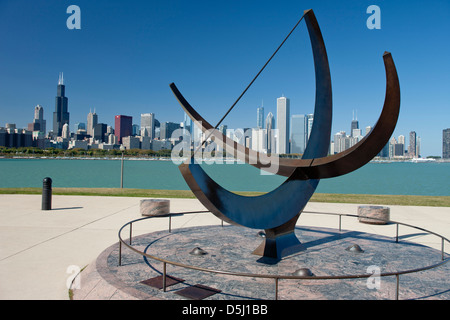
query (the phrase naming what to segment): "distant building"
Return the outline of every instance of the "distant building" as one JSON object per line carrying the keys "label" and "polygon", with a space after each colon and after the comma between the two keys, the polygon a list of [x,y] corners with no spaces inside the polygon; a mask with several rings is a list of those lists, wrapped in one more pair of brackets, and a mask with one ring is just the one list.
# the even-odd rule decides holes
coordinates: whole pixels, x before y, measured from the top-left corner
{"label": "distant building", "polygon": [[91,136],[88,136],[86,130],[80,129],[78,129],[73,135],[73,140],[79,140],[81,141],[86,139]]}
{"label": "distant building", "polygon": [[108,144],[114,145],[118,145],[118,139],[114,134],[110,133],[108,136]]}
{"label": "distant building", "polygon": [[262,106],[257,108],[257,128],[263,129],[264,127],[264,106],[263,108]]}
{"label": "distant building", "polygon": [[140,143],[141,147],[139,147],[143,150],[150,150],[151,148],[151,141],[150,137],[141,136],[140,139]]}
{"label": "distant building", "polygon": [[87,117],[87,129],[86,127],[87,134],[91,136],[92,138],[94,135],[94,128],[98,123],[98,116],[95,112],[95,108],[93,113],[90,111]]}
{"label": "distant building", "polygon": [[403,157],[404,155],[404,144],[401,143],[397,143],[392,145],[393,147],[393,151],[392,156],[395,157]]}
{"label": "distant building", "polygon": [[115,125],[114,132],[115,130],[115,135],[118,139],[118,143],[121,144],[122,142],[122,138],[124,137],[131,136],[132,134],[132,118],[131,116],[121,115],[116,115],[115,118]]}
{"label": "distant building", "polygon": [[57,95],[55,101],[55,111],[53,114],[53,134],[58,137],[62,135],[62,130],[65,123],[69,124],[68,100],[68,99],[65,95],[65,88],[63,76],[61,72],[59,79],[57,89]]}
{"label": "distant building", "polygon": [[139,132],[140,130],[139,125],[135,124],[133,124],[132,127],[132,135],[135,136],[140,136],[140,132]]}
{"label": "distant building", "polygon": [[32,122],[34,123],[29,123],[27,127],[27,130],[32,132],[36,131],[39,132],[40,128],[40,124],[38,123]]}
{"label": "distant building", "polygon": [[267,133],[266,129],[258,128],[253,128],[252,131],[251,141],[252,145],[252,149],[258,152],[265,153],[267,153]]}
{"label": "distant building", "polygon": [[61,135],[63,139],[70,139],[70,132],[68,123],[65,123],[63,126]]}
{"label": "distant building", "polygon": [[306,115],[307,121],[307,135],[306,142],[308,141],[311,133],[312,132],[312,128],[314,120],[314,114],[308,114]]}
{"label": "distant building", "polygon": [[140,139],[137,137],[131,136],[127,136],[122,138],[122,143],[126,150],[127,149],[140,149]]}
{"label": "distant building", "polygon": [[359,123],[357,119],[357,114],[355,117],[355,111],[353,114],[353,118],[351,124],[351,129],[350,133],[353,138],[353,130],[358,129],[359,129]]}
{"label": "distant building", "polygon": [[417,141],[417,136],[415,131],[411,131],[409,136],[409,140],[408,155],[411,158],[417,157],[419,155],[416,153]]}
{"label": "distant building", "polygon": [[180,124],[178,123],[169,122],[165,122],[160,124],[160,139],[162,140],[171,139],[172,133],[176,130],[180,128]]}
{"label": "distant building", "polygon": [[86,124],[84,123],[76,123],[74,126],[74,130],[75,134],[78,130],[85,130],[86,132]]}
{"label": "distant building", "polygon": [[291,120],[291,153],[296,154],[303,154],[305,150],[308,137],[308,120],[306,115],[292,115]]}
{"label": "distant building", "polygon": [[98,143],[98,148],[104,150],[112,150],[116,148],[116,145],[113,144],[101,143],[99,145]]}
{"label": "distant building", "polygon": [[383,158],[387,158],[389,157],[389,153],[390,143],[388,142],[382,149],[377,156]]}
{"label": "distant building", "polygon": [[155,151],[166,150],[171,150],[172,146],[171,142],[168,140],[152,140],[151,143],[151,150]]}
{"label": "distant building", "polygon": [[101,142],[108,142],[107,125],[103,123],[98,123],[94,126],[93,131],[93,136],[94,140]]}
{"label": "distant building", "polygon": [[192,139],[193,133],[193,123],[191,118],[185,113],[184,114],[184,120],[182,124],[183,132],[186,136],[187,135],[189,134],[191,137]]}
{"label": "distant building", "polygon": [[276,150],[273,144],[274,144],[274,134],[275,126],[274,117],[272,113],[273,112],[269,112],[266,118],[265,122],[267,134],[267,153],[271,154],[271,153],[276,151]]}
{"label": "distant building", "polygon": [[141,131],[140,135],[144,137],[150,137],[151,140],[156,138],[155,137],[155,114],[153,113],[144,113],[146,114],[141,114]]}
{"label": "distant building", "polygon": [[35,129],[38,128],[38,130],[32,130],[41,132],[45,134],[46,132],[46,120],[44,120],[44,110],[42,106],[41,105],[37,105],[35,108],[33,123],[35,126],[37,123],[38,127],[34,126]]}
{"label": "distant building", "polygon": [[278,132],[277,151],[278,154],[289,154],[289,144],[290,122],[290,100],[285,97],[281,97],[277,99],[277,120],[276,118]]}
{"label": "distant building", "polygon": [[346,136],[346,132],[344,131],[340,131],[334,135],[334,153],[336,154],[341,152],[344,151],[350,147],[350,139]]}
{"label": "distant building", "polygon": [[10,126],[6,128],[0,128],[0,146],[3,146],[12,148],[29,147],[33,146],[32,132],[24,129],[15,129],[15,124],[14,126]]}
{"label": "distant building", "polygon": [[449,159],[450,157],[450,128],[448,128],[443,130],[443,143],[442,154],[442,158],[447,159]]}
{"label": "distant building", "polygon": [[88,150],[88,142],[85,140],[72,140],[69,142],[68,149],[81,149]]}

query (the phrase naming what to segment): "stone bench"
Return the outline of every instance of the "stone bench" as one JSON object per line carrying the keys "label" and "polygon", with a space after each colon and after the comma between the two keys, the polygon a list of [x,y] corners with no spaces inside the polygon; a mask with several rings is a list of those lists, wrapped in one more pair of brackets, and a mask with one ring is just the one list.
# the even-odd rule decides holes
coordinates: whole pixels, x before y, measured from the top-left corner
{"label": "stone bench", "polygon": [[140,212],[142,216],[161,216],[168,215],[170,212],[170,200],[156,199],[144,199],[140,201]]}
{"label": "stone bench", "polygon": [[390,219],[390,208],[383,206],[358,206],[358,219],[360,223],[375,224],[379,225],[386,224]]}

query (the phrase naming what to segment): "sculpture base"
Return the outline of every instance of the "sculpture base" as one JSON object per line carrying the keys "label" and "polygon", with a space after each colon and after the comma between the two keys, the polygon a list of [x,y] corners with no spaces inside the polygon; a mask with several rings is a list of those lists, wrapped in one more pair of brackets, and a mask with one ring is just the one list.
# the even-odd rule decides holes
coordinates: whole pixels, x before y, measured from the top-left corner
{"label": "sculpture base", "polygon": [[295,234],[295,226],[298,219],[300,215],[300,213],[284,224],[280,226],[273,228],[265,230],[265,238],[263,242],[254,250],[253,254],[262,256],[268,258],[280,260],[284,257],[288,256],[303,250],[302,246]]}
{"label": "sculpture base", "polygon": [[297,253],[301,251],[306,250],[302,245],[296,236],[294,232],[289,233],[272,237],[267,236],[268,232],[266,230],[266,237],[264,240],[253,252],[254,255],[259,255],[266,258],[272,258],[270,259],[280,260],[284,257]]}
{"label": "sculpture base", "polygon": [[[167,290],[160,289],[162,282],[156,280],[157,286],[144,284],[164,273],[164,262],[151,259],[144,259],[142,255],[122,246],[122,251],[117,242],[106,248],[98,258],[86,267],[72,284],[81,283],[79,289],[73,288],[73,300],[128,300],[133,299],[150,300],[183,300],[187,299],[176,292],[199,284],[222,291],[204,299],[210,300],[248,300],[249,301],[275,299],[275,282],[270,279],[242,277],[226,274],[235,272],[244,274],[309,276],[307,269],[315,276],[354,275],[367,273],[369,267],[378,266],[382,272],[416,269],[441,261],[441,251],[403,239],[397,243],[391,236],[383,236],[357,231],[305,226],[297,227],[296,234],[303,247],[308,249],[299,254],[289,256],[272,265],[261,263],[250,253],[262,242],[255,230],[236,226],[220,226],[216,225],[175,229],[170,233],[165,230],[134,236],[132,240],[133,247],[158,258],[201,269],[226,271],[223,275],[166,264]],[[395,276],[381,277],[381,286],[377,289],[366,284],[376,284],[377,277],[356,279],[304,280],[283,280],[278,283],[278,300],[381,300],[394,299],[397,286]],[[399,300],[450,300],[450,263],[422,272],[400,275]],[[209,253],[200,256],[190,254],[191,249],[200,247]],[[357,252],[346,249],[352,244],[358,244],[365,252]],[[122,264],[118,265],[120,251]]]}

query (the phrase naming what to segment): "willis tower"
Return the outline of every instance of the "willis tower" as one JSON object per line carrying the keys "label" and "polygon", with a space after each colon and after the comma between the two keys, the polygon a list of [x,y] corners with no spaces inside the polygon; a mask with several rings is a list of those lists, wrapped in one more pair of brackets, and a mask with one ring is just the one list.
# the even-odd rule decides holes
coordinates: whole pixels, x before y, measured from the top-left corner
{"label": "willis tower", "polygon": [[62,72],[59,76],[57,90],[57,94],[55,104],[55,111],[53,114],[53,133],[58,137],[62,135],[62,129],[65,123],[69,124],[68,100],[65,96],[65,88],[63,76]]}

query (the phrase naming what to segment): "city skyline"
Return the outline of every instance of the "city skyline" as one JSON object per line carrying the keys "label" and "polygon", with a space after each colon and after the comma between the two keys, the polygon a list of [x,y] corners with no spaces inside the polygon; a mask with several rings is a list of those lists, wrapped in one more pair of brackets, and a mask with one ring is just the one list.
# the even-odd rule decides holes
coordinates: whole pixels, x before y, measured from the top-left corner
{"label": "city skyline", "polygon": [[[2,124],[15,123],[18,128],[26,128],[31,121],[28,110],[40,104],[44,109],[48,130],[55,102],[54,86],[58,72],[64,72],[64,83],[68,85],[66,93],[70,100],[70,130],[75,123],[85,122],[89,110],[95,109],[99,116],[98,123],[111,123],[115,115],[126,113],[139,125],[140,114],[154,113],[161,122],[171,121],[182,122],[184,114],[167,86],[174,81],[202,115],[212,123],[217,122],[270,55],[306,8],[313,8],[320,24],[329,56],[333,88],[333,134],[349,127],[348,120],[356,109],[365,126],[374,126],[383,106],[385,79],[381,56],[385,49],[392,52],[399,73],[402,98],[400,116],[394,137],[416,131],[421,138],[422,156],[442,155],[442,130],[449,127],[448,119],[450,95],[446,87],[449,82],[450,66],[448,60],[449,44],[441,39],[450,29],[445,13],[450,9],[449,1],[429,1],[426,6],[435,18],[428,24],[419,24],[423,14],[423,4],[416,0],[406,4],[380,2],[382,22],[380,30],[369,30],[365,24],[368,17],[366,10],[371,3],[290,1],[272,2],[236,2],[208,4],[204,1],[185,3],[181,1],[139,4],[114,1],[75,1],[81,9],[82,22],[80,31],[66,28],[67,4],[51,0],[31,2],[0,2],[0,37],[4,43],[0,58],[7,63],[0,74],[0,105]],[[309,114],[314,112],[314,84],[313,63],[305,26],[301,25],[224,122],[231,128],[254,127],[254,110],[263,100],[265,114],[276,114],[275,98],[284,95],[291,99],[291,114]]]}
{"label": "city skyline", "polygon": [[[79,122],[74,125],[74,131],[70,130],[69,126],[68,99],[65,95],[65,89],[63,72],[60,72],[58,80],[56,101],[53,116],[53,130],[46,131],[45,120],[43,116],[44,109],[41,105],[35,106],[33,123],[28,123],[27,130],[54,134],[55,128],[58,132],[54,137],[60,136],[64,138],[70,138],[70,133],[76,133],[77,129],[85,129],[86,133],[97,140],[110,143],[107,137],[107,128],[118,129],[115,133],[117,143],[122,145],[122,137],[137,136],[149,137],[150,141],[155,138],[155,121],[159,122],[153,113],[140,114],[140,126],[133,123],[132,117],[123,115],[115,115],[114,128],[106,123],[98,123],[98,115],[90,110],[87,116],[87,123]],[[290,115],[290,99],[283,96],[277,99],[277,116],[280,112],[282,120],[276,125],[282,127],[281,132],[286,142],[282,149],[284,154],[303,153],[306,147],[313,121],[313,114],[296,114]],[[422,156],[420,152],[420,137],[412,130],[409,134],[409,145],[405,144],[404,135],[402,141],[397,142],[394,135],[390,138],[396,150],[389,150],[389,157],[402,156],[406,153],[414,157]],[[352,120],[350,127],[350,134],[346,136],[346,130],[341,130],[333,135],[329,142],[335,142],[347,138],[353,138],[356,131],[359,138],[352,143],[346,141],[347,147],[335,147],[336,153],[343,151],[363,138],[357,117],[357,110],[353,110]],[[267,127],[268,119],[264,119],[264,108],[262,103],[256,110],[257,116],[256,125],[249,128],[263,129],[265,122]],[[163,132],[158,139],[169,139],[171,134],[176,128],[168,130],[165,126],[183,123],[175,121],[168,121],[162,124]],[[121,133],[121,118],[127,119],[127,127],[125,135]],[[269,113],[271,129],[279,129],[272,124],[276,119],[270,111]],[[270,150],[268,139],[264,148],[258,147],[260,149]],[[16,124],[9,122],[5,126],[12,125],[16,128]],[[185,113],[183,122],[186,122],[187,115]],[[367,125],[365,135],[370,131]],[[398,151],[401,144],[404,150]],[[279,144],[276,151],[280,154]],[[444,145],[442,151],[443,156],[445,152]],[[443,135],[443,143],[445,146],[445,139]]]}
{"label": "city skyline", "polygon": [[[39,105],[35,106],[33,122],[28,124],[28,128],[19,129],[12,123],[5,124],[6,128],[18,129],[21,136],[28,130],[30,138],[21,138],[27,146],[31,143],[31,137],[37,147],[44,148],[53,145],[58,148],[68,149],[75,148],[121,148],[153,149],[152,140],[156,149],[166,148],[170,149],[174,146],[173,142],[168,144],[168,139],[173,140],[172,134],[176,129],[189,127],[189,132],[193,135],[192,122],[185,113],[183,122],[159,122],[154,113],[140,114],[140,126],[133,123],[132,117],[124,115],[115,115],[113,127],[105,123],[98,123],[98,115],[90,110],[87,116],[87,124],[82,122],[74,124],[74,132],[69,129],[68,99],[65,95],[63,73],[59,74],[55,109],[53,113],[54,129],[48,132],[48,142],[38,141],[46,136],[44,113],[43,107]],[[244,135],[250,138],[250,142],[242,141],[246,146],[259,152],[268,153],[275,152],[279,154],[303,154],[306,148],[314,119],[314,114],[290,114],[290,99],[283,96],[277,99],[277,117],[269,112],[264,122],[264,109],[262,105],[256,108],[256,125],[248,128],[230,128],[226,125],[221,125],[218,129],[231,138],[236,130],[244,130]],[[422,157],[421,150],[421,139],[414,130],[409,133],[409,143],[406,144],[405,135],[398,136],[398,142],[393,134],[388,144],[377,155],[383,158],[415,158]],[[356,109],[354,110],[350,126],[350,135],[343,130],[336,133],[330,137],[330,154],[334,154],[344,151],[357,143],[372,130],[372,126],[366,126],[364,134],[360,127]],[[448,158],[448,129],[443,129],[442,158]],[[8,145],[5,140],[0,146]],[[156,136],[156,126],[160,129]],[[64,117],[58,115],[66,113]],[[158,142],[153,139],[162,140]]]}

